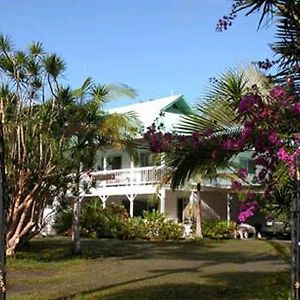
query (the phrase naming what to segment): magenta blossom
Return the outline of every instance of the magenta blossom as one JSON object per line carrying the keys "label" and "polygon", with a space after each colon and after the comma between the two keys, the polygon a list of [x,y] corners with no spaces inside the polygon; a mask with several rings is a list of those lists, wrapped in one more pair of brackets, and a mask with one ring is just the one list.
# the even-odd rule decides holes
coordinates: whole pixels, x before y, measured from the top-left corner
{"label": "magenta blossom", "polygon": [[248,174],[248,173],[247,169],[243,168],[242,168],[238,170],[238,174],[240,178],[245,179],[247,178]]}
{"label": "magenta blossom", "polygon": [[213,159],[216,159],[218,153],[217,149],[215,149],[213,150],[211,155]]}
{"label": "magenta blossom", "polygon": [[239,113],[245,113],[249,111],[252,108],[258,104],[259,104],[260,100],[259,96],[253,94],[249,94],[241,98],[241,99],[238,105],[238,109]]}
{"label": "magenta blossom", "polygon": [[290,156],[286,150],[282,147],[282,149],[281,147],[277,153],[277,156],[279,160],[284,160],[282,161],[289,162],[290,160]]}
{"label": "magenta blossom", "polygon": [[196,148],[200,145],[200,133],[198,131],[194,131],[192,134],[193,147]]}
{"label": "magenta blossom", "polygon": [[255,198],[255,194],[250,192],[246,195],[249,200],[248,200],[245,202],[240,204],[239,210],[238,219],[240,222],[244,222],[250,217],[254,215],[254,212],[257,208],[257,202],[253,200],[250,200],[248,197],[249,193],[252,193],[250,197],[253,199]]}
{"label": "magenta blossom", "polygon": [[272,89],[269,94],[272,98],[283,97],[287,96],[286,95],[286,93],[284,89],[280,86],[276,86],[273,88]]}
{"label": "magenta blossom", "polygon": [[300,102],[297,103],[292,106],[292,113],[297,114],[295,115],[300,115]]}
{"label": "magenta blossom", "polygon": [[280,142],[280,140],[276,132],[275,131],[271,131],[268,137],[268,141],[269,140],[271,144],[278,145]]}
{"label": "magenta blossom", "polygon": [[243,189],[242,188],[242,184],[240,182],[236,181],[232,181],[231,186],[232,189],[236,191]]}
{"label": "magenta blossom", "polygon": [[249,191],[247,194],[247,197],[248,201],[254,201],[255,200],[256,194],[253,192]]}

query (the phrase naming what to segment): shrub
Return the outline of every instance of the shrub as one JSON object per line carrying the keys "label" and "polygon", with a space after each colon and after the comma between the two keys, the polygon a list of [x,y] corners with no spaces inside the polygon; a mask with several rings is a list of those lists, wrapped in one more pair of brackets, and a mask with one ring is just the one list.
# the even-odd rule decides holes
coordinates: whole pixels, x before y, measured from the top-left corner
{"label": "shrub", "polygon": [[[81,235],[88,237],[95,237],[118,238],[122,237],[122,222],[128,218],[128,214],[126,210],[123,206],[114,203],[110,204],[105,208],[102,207],[102,203],[97,199],[91,199],[83,204],[80,217]],[[56,216],[55,224],[55,228],[58,234],[65,234],[71,232],[72,222],[72,211],[70,207],[66,208],[60,208]]]}
{"label": "shrub", "polygon": [[125,239],[145,239],[146,237],[147,231],[144,220],[143,218],[139,216],[139,217],[128,218],[122,222],[122,238]]}
{"label": "shrub", "polygon": [[53,226],[57,234],[69,234],[71,230],[72,224],[72,214],[71,210],[59,210],[61,211],[57,212],[55,219],[55,222]]}
{"label": "shrub", "polygon": [[[114,203],[110,204],[105,208],[102,208],[101,202],[97,199],[91,199],[83,205],[80,218],[81,230],[81,235],[86,237],[109,238],[132,239],[166,240],[173,239],[181,239],[183,232],[183,225],[179,224],[172,220],[167,220],[164,215],[155,210],[150,212],[144,211],[143,213],[143,217],[137,217],[129,218],[127,211],[123,206]],[[55,227],[58,233],[68,233],[71,231],[72,221],[72,212],[70,208],[66,209],[61,209],[57,215]]]}
{"label": "shrub", "polygon": [[[94,230],[98,238],[104,237],[109,238],[122,238],[122,233],[124,220],[127,220],[129,217],[127,212],[124,206],[112,203],[107,206],[104,210],[103,208],[98,211],[99,216],[98,223]],[[85,218],[89,218],[88,214]],[[83,222],[83,227],[85,225]]]}
{"label": "shrub", "polygon": [[175,239],[179,239],[182,237],[183,233],[183,225],[179,224],[172,220],[167,220],[163,214],[155,210],[150,211],[152,212],[148,212],[144,211],[143,215],[147,233],[145,237],[151,240],[162,240]]}
{"label": "shrub", "polygon": [[206,220],[202,222],[202,230],[203,236],[208,238],[215,239],[228,239],[233,237],[234,231],[236,227],[236,223],[234,222],[229,222],[229,226],[227,221],[211,220]]}
{"label": "shrub", "polygon": [[177,240],[182,238],[183,234],[183,226],[181,223],[177,223],[172,220],[166,220],[166,221],[162,223],[160,228],[159,231],[159,235],[160,239],[165,240]]}

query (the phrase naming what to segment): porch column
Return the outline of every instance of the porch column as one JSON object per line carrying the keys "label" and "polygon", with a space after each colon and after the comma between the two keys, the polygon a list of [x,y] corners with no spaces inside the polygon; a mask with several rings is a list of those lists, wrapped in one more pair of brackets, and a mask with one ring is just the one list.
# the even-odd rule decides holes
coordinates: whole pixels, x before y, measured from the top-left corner
{"label": "porch column", "polygon": [[161,154],[160,162],[162,167],[165,167],[165,154]]}
{"label": "porch column", "polygon": [[231,220],[231,202],[232,198],[230,193],[228,191],[227,196],[227,206],[226,204],[227,212],[227,223],[229,227],[229,223]]}
{"label": "porch column", "polygon": [[100,200],[101,199],[103,207],[104,209],[106,206],[106,202],[109,197],[108,195],[99,195]]}
{"label": "porch column", "polygon": [[106,154],[103,158],[103,170],[107,170],[107,159]]}
{"label": "porch column", "polygon": [[159,189],[161,190],[159,191],[158,196],[160,200],[160,213],[165,213],[165,200],[166,192],[165,188],[161,188],[163,189]]}
{"label": "porch column", "polygon": [[194,204],[195,195],[194,191],[191,191],[189,198],[189,204],[192,205]]}
{"label": "porch column", "polygon": [[130,203],[130,213],[129,211],[130,217],[133,217],[134,205],[134,200],[136,196],[136,194],[127,194],[126,196],[128,199]]}
{"label": "porch column", "polygon": [[134,163],[131,159],[130,164],[130,181],[131,187],[133,185],[134,181],[133,175],[134,175],[133,169],[134,167]]}

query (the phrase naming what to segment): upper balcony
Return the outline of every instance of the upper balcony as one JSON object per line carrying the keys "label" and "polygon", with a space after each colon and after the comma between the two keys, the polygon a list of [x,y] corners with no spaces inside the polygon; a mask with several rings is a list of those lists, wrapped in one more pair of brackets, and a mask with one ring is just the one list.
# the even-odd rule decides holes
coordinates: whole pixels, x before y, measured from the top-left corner
{"label": "upper balcony", "polygon": [[[147,167],[136,167],[121,169],[107,170],[84,173],[81,178],[82,190],[86,191],[84,195],[111,196],[116,195],[139,194],[149,194],[157,192],[162,178],[163,170],[163,166],[149,166]],[[231,184],[229,180],[218,178],[213,180],[204,180],[202,183],[202,187],[211,188],[224,188],[229,189]]]}
{"label": "upper balcony", "polygon": [[86,191],[86,195],[115,195],[130,194],[154,193],[157,189],[157,185],[160,180],[162,173],[162,166],[151,166],[147,167],[143,167],[120,169],[98,171],[86,173],[82,174],[81,181],[82,189]]}

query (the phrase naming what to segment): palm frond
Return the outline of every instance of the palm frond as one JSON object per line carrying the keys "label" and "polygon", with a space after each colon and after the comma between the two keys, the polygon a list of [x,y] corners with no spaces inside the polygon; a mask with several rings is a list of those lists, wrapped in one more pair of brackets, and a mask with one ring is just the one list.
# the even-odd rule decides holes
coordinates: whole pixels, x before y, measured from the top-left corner
{"label": "palm frond", "polygon": [[[230,167],[230,160],[238,153],[234,152],[223,151],[223,144],[225,140],[237,138],[241,134],[243,120],[237,119],[237,105],[241,97],[247,94],[252,86],[252,83],[259,79],[258,85],[262,88],[266,88],[268,82],[254,66],[244,70],[240,68],[230,70],[212,82],[211,89],[204,98],[204,103],[197,104],[195,113],[182,117],[181,121],[176,128],[176,132],[185,136],[185,140],[190,140],[190,142],[183,146],[178,146],[174,151],[167,153],[165,158],[167,166],[172,173],[171,186],[175,188],[182,185],[194,176],[200,176],[204,178],[208,178],[217,175],[217,170]],[[202,140],[199,146],[193,145],[193,134],[196,132],[204,137],[209,130],[210,139]],[[251,148],[251,145],[246,145],[245,148]],[[217,155],[212,155],[213,151],[217,152]]]}
{"label": "palm frond", "polygon": [[111,100],[122,97],[130,98],[134,98],[137,96],[137,92],[131,87],[125,84],[120,83],[118,84],[107,84],[106,86],[108,90],[108,93],[109,97]]}
{"label": "palm frond", "polygon": [[63,74],[62,73],[66,68],[66,64],[61,57],[55,54],[51,54],[46,56],[43,58],[43,64],[45,69],[47,73],[55,79],[57,79],[59,75]]}

